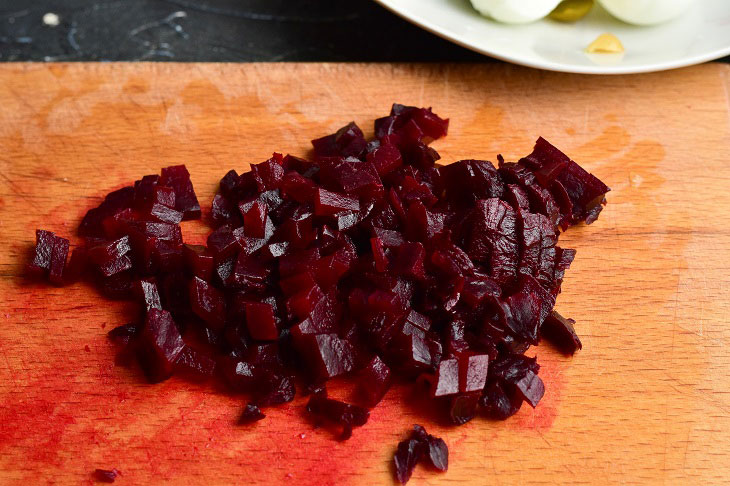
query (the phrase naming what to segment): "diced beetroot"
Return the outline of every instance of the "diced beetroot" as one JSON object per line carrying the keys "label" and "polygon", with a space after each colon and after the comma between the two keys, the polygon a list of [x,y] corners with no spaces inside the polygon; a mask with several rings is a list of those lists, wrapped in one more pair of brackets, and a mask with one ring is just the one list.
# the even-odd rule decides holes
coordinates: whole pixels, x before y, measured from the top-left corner
{"label": "diced beetroot", "polygon": [[542,381],[536,373],[530,370],[528,370],[526,374],[519,379],[515,384],[518,395],[522,397],[524,401],[530,404],[533,408],[537,406],[538,403],[544,394],[544,385]]}
{"label": "diced beetroot", "polygon": [[390,369],[378,356],[374,356],[368,363],[359,373],[357,384],[359,396],[365,405],[370,408],[374,407],[380,402],[392,383],[392,374]]}
{"label": "diced beetroot", "polygon": [[271,159],[251,166],[251,171],[254,175],[254,178],[260,182],[259,190],[264,191],[278,189],[285,172],[282,166],[283,159],[282,155],[278,153],[274,153]]}
{"label": "diced beetroot", "polygon": [[417,439],[408,439],[399,443],[394,458],[396,480],[405,485],[409,481],[413,471],[418,463],[421,459],[425,451],[424,443]]}
{"label": "diced beetroot", "polygon": [[186,346],[178,355],[175,361],[175,372],[196,380],[206,380],[212,378],[214,374],[216,365],[215,361],[209,356],[188,346]]}
{"label": "diced beetroot", "polygon": [[221,373],[226,383],[231,390],[237,392],[249,392],[253,389],[257,382],[256,368],[251,364],[241,359],[226,356],[218,360],[217,364],[217,368]]}
{"label": "diced beetroot", "polygon": [[79,226],[78,234],[81,236],[92,237],[105,237],[104,229],[101,222],[106,218],[115,214],[119,211],[126,208],[130,208],[134,205],[135,199],[135,188],[128,186],[108,194],[99,206],[88,211]]}
{"label": "diced beetroot", "polygon": [[540,329],[540,335],[547,340],[563,353],[567,355],[573,355],[577,350],[582,349],[582,344],[574,329],[575,320],[565,318],[556,311],[554,309],[543,323]]}
{"label": "diced beetroot", "polygon": [[349,124],[341,128],[334,134],[317,139],[311,141],[317,156],[340,156],[344,157],[353,156],[358,157],[362,155],[365,150],[366,144],[363,133],[360,129],[354,122],[350,122]]}
{"label": "diced beetroot", "polygon": [[260,409],[257,405],[250,403],[247,404],[239,418],[238,423],[240,425],[249,424],[264,419],[266,416]]}
{"label": "diced beetroot", "polygon": [[266,234],[266,224],[268,208],[263,202],[258,201],[254,201],[250,204],[240,203],[239,208],[243,216],[245,233],[248,236],[258,238],[264,238]]}
{"label": "diced beetroot", "polygon": [[213,232],[208,236],[207,243],[207,247],[212,253],[217,263],[235,255],[242,248],[234,235],[232,228],[226,224]]}
{"label": "diced beetroot", "polygon": [[459,358],[459,391],[463,393],[468,393],[483,390],[487,379],[488,373],[489,356],[485,354],[462,354]]}
{"label": "diced beetroot", "polygon": [[191,245],[185,244],[183,247],[183,256],[186,267],[190,274],[206,281],[210,281],[213,275],[214,261],[213,255],[202,245]]}
{"label": "diced beetroot", "polygon": [[351,437],[353,427],[364,425],[369,418],[369,413],[366,409],[322,396],[321,394],[314,394],[310,399],[307,405],[307,411],[317,417],[343,426],[343,430],[340,439],[345,441]]}
{"label": "diced beetroot", "polygon": [[321,334],[317,335],[309,334],[305,334],[296,344],[298,349],[303,356],[308,367],[312,372],[315,378],[327,379],[344,374],[352,370],[354,364],[351,346],[348,342],[341,339],[335,334]]}
{"label": "diced beetroot", "polygon": [[331,216],[346,211],[359,211],[360,205],[357,198],[348,196],[344,194],[336,193],[319,188],[315,196],[314,203],[315,214],[319,216]]}
{"label": "diced beetroot", "polygon": [[258,302],[248,302],[246,305],[246,321],[249,332],[252,338],[259,340],[277,340],[279,333],[276,324],[276,320],[272,306],[266,303]]}
{"label": "diced beetroot", "polygon": [[396,169],[402,165],[402,159],[400,151],[394,145],[388,144],[383,144],[370,153],[367,154],[367,161],[373,164],[378,174],[382,176]]}
{"label": "diced beetroot", "polygon": [[175,209],[183,213],[183,219],[187,220],[200,218],[200,206],[191,181],[189,173],[184,165],[179,165],[162,169],[159,184],[171,187],[175,193]]}
{"label": "diced beetroot", "polygon": [[189,296],[193,312],[207,323],[212,328],[216,330],[221,330],[225,322],[225,298],[222,292],[198,277],[194,277],[190,282],[189,289]]}
{"label": "diced beetroot", "polygon": [[317,303],[322,298],[323,294],[321,290],[317,285],[312,288],[299,292],[287,300],[286,306],[289,313],[299,319],[304,319],[308,317]]}
{"label": "diced beetroot", "polygon": [[515,211],[505,202],[495,198],[477,201],[473,217],[473,224],[468,245],[467,253],[473,260],[489,264],[491,269],[491,276],[499,283],[505,282],[516,275],[519,253],[519,244],[516,237],[517,221]]}
{"label": "diced beetroot", "polygon": [[[421,376],[432,385],[430,397],[452,423],[461,425],[476,416],[480,406],[485,416],[502,420],[516,413],[524,401],[535,407],[545,391],[536,360],[522,354],[544,336],[569,355],[581,347],[572,323],[553,310],[566,271],[576,251],[557,247],[559,232],[582,221],[590,224],[602,209],[608,187],[541,138],[532,154],[513,164],[498,156],[499,168],[484,160],[464,160],[438,167],[439,154],[427,144],[447,133],[449,123],[428,109],[394,104],[388,116],[375,121],[375,140],[368,141],[354,123],[313,142],[315,162],[277,153],[243,173],[227,172],[212,203],[212,231],[205,246],[184,245],[180,221],[200,217],[200,208],[186,167],[169,167],[109,194],[99,206],[88,211],[78,230],[86,239],[67,264],[69,241],[40,230],[28,271],[58,284],[74,280],[88,268],[102,294],[114,298],[138,300],[146,312],[144,324],[128,324],[109,333],[110,339],[124,346],[117,359],[121,364],[136,356],[150,381],[162,381],[174,372],[188,379],[220,378],[230,391],[251,394],[240,422],[262,419],[261,407],[291,402],[296,394],[295,380],[304,379],[305,390],[315,391],[307,410],[342,427],[343,440],[368,419],[367,410],[326,398],[326,381],[357,371],[357,398],[371,408],[380,401],[395,377],[412,381]],[[417,425],[395,454],[397,478],[404,482],[421,458],[442,471],[448,468],[448,447]]]}
{"label": "diced beetroot", "polygon": [[220,181],[219,189],[222,194],[226,196],[234,196],[235,191],[239,182],[239,175],[235,170],[231,169],[224,176]]}
{"label": "diced beetroot", "polygon": [[138,280],[135,283],[134,290],[143,305],[146,313],[152,309],[163,310],[160,299],[157,284],[154,278],[150,278],[146,279]]}
{"label": "diced beetroot", "polygon": [[293,171],[286,174],[283,178],[281,184],[282,195],[287,199],[291,199],[302,204],[313,203],[317,190],[317,186],[311,179],[307,178],[296,172]]}
{"label": "diced beetroot", "polygon": [[301,291],[308,291],[318,284],[315,282],[314,277],[310,272],[304,272],[280,280],[279,284],[284,295],[291,296]]}
{"label": "diced beetroot", "polygon": [[151,309],[147,314],[144,325],[139,336],[138,355],[143,369],[149,380],[154,383],[165,380],[173,374],[175,362],[185,345],[179,332],[169,312],[156,309]]}
{"label": "diced beetroot", "polygon": [[425,278],[424,260],[425,252],[423,245],[418,242],[414,243],[408,242],[404,242],[397,250],[397,255],[395,258],[395,272],[401,275],[418,280]]}
{"label": "diced beetroot", "polygon": [[451,397],[449,401],[449,413],[448,415],[451,422],[456,425],[462,425],[471,420],[476,416],[480,398],[480,393],[468,393],[466,394],[461,394]]}
{"label": "diced beetroot", "polygon": [[437,369],[433,385],[432,392],[432,397],[439,397],[457,394],[459,391],[459,360],[455,358],[441,360]]}
{"label": "diced beetroot", "polygon": [[[56,285],[63,285],[67,258],[69,250],[69,240],[53,235],[53,248],[51,252],[48,277],[50,282]],[[36,250],[36,255],[38,254],[38,250]]]}
{"label": "diced beetroot", "polygon": [[114,469],[110,470],[100,469],[96,468],[93,475],[95,481],[106,483],[114,483],[117,476],[120,474],[118,470]]}

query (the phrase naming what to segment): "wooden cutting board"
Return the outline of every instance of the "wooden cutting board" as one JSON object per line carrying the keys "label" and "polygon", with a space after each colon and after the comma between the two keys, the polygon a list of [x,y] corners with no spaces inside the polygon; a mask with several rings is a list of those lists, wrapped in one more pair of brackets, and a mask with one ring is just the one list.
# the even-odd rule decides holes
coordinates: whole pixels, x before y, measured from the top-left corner
{"label": "wooden cutting board", "polygon": [[[715,64],[650,75],[591,77],[542,72],[505,65],[218,64],[4,64],[0,68],[0,484],[89,484],[94,468],[118,468],[123,474],[117,484],[390,484],[392,451],[414,422],[445,438],[451,450],[449,472],[442,475],[419,466],[410,484],[647,483],[725,483],[730,472],[730,224],[730,66]],[[276,151],[305,154],[311,138],[331,132],[353,119],[370,133],[373,119],[386,113],[392,102],[429,106],[451,120],[449,137],[434,144],[446,161],[503,155],[509,160],[527,154],[541,134],[611,186],[608,205],[596,224],[570,229],[560,243],[579,250],[556,307],[575,321],[585,349],[568,359],[543,346],[536,348],[548,392],[541,404],[499,424],[480,419],[458,428],[439,425],[422,416],[425,408],[404,388],[393,390],[349,442],[340,443],[302,418],[304,399],[267,411],[268,419],[247,428],[233,425],[245,400],[174,379],[158,385],[145,384],[138,371],[115,366],[106,331],[133,318],[133,309],[126,303],[104,301],[85,283],[61,289],[27,282],[20,275],[37,227],[76,238],[74,230],[82,215],[108,192],[167,165],[186,163],[206,211],[220,178],[229,168],[243,169]],[[202,242],[208,230],[201,222],[184,223],[185,239]]]}

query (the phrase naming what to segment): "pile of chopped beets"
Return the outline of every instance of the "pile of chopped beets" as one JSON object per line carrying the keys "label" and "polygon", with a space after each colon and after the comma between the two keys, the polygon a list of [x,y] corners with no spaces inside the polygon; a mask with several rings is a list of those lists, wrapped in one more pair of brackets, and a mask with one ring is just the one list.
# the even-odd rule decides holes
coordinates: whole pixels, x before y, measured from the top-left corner
{"label": "pile of chopped beets", "polygon": [[[30,271],[59,285],[79,278],[91,279],[106,296],[140,303],[139,320],[112,330],[108,336],[121,347],[120,361],[137,360],[150,382],[164,381],[174,374],[196,379],[219,378],[231,390],[251,397],[240,420],[243,424],[265,418],[261,409],[293,400],[296,388],[312,395],[306,409],[313,419],[340,427],[343,440],[368,420],[368,409],[378,404],[394,380],[428,383],[429,397],[451,423],[464,424],[478,414],[502,420],[516,413],[524,401],[534,408],[545,392],[536,360],[522,354],[545,337],[568,355],[582,347],[572,323],[553,310],[564,274],[576,252],[556,246],[560,232],[579,222],[592,223],[601,212],[609,188],[541,137],[531,154],[517,162],[465,160],[442,166],[430,142],[447,134],[448,122],[427,109],[394,104],[388,116],[375,120],[375,138],[367,141],[357,124],[350,123],[335,133],[312,141],[314,152],[311,160],[277,154],[240,175],[232,169],[223,177],[212,203],[213,230],[204,246],[183,243],[180,221],[201,218],[201,209],[185,166],[169,167],[110,194],[84,217],[78,231],[86,243],[74,249],[68,263],[69,241],[39,229]],[[326,397],[326,381],[340,375],[354,376],[359,403],[351,405]],[[417,431],[406,447],[422,450],[429,437]]]}

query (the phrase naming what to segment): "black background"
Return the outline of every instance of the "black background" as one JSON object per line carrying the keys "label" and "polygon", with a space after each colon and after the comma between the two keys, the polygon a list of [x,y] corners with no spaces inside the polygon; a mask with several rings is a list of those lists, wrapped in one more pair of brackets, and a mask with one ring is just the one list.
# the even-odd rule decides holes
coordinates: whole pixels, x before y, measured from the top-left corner
{"label": "black background", "polygon": [[[489,58],[452,44],[414,26],[387,11],[371,0],[0,0],[0,61],[370,61],[490,61]],[[61,18],[58,26],[43,25],[43,15],[49,12],[56,13]]]}

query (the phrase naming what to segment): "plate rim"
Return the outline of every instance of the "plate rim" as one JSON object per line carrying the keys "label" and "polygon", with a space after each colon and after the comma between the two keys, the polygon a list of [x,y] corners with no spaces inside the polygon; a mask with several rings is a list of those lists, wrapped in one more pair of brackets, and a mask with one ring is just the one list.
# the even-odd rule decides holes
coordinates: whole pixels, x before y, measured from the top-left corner
{"label": "plate rim", "polygon": [[460,46],[484,55],[500,60],[527,67],[551,71],[579,74],[604,75],[636,74],[641,73],[659,72],[699,64],[730,55],[730,46],[712,51],[705,54],[682,58],[676,60],[636,66],[580,66],[547,61],[537,62],[523,59],[518,56],[511,56],[473,45],[460,39],[449,31],[433,23],[426,18],[407,12],[396,5],[394,0],[373,0],[378,4],[407,21]]}

